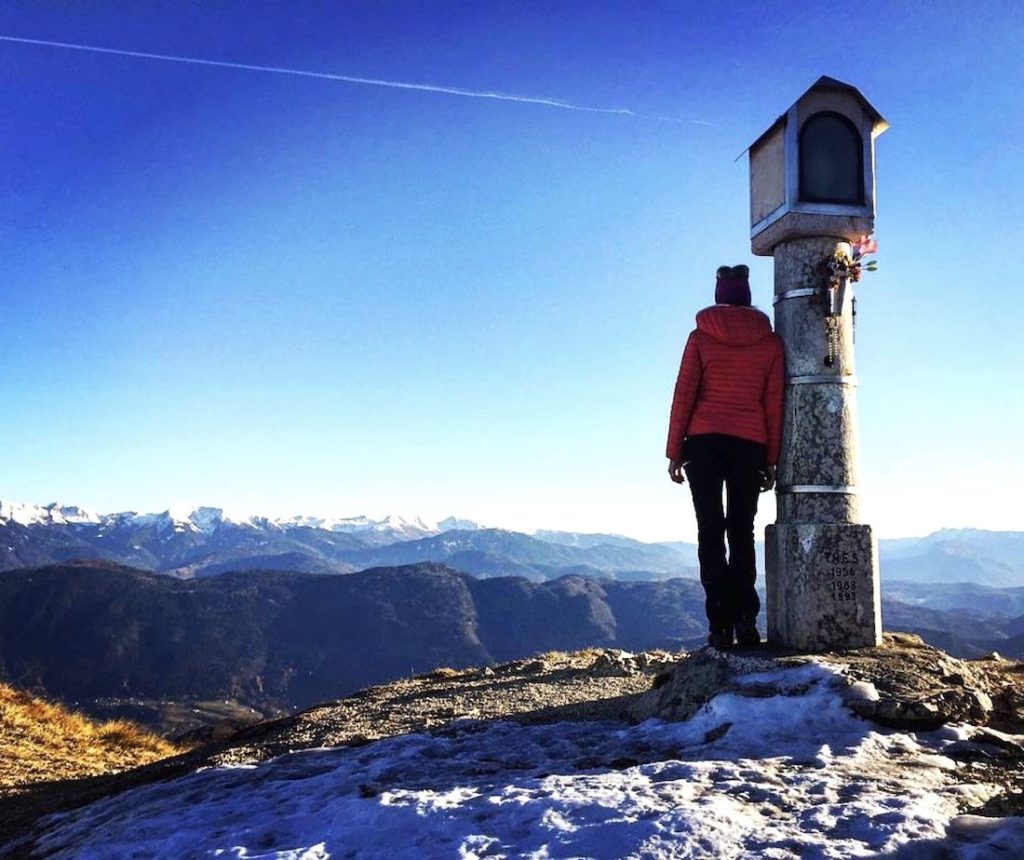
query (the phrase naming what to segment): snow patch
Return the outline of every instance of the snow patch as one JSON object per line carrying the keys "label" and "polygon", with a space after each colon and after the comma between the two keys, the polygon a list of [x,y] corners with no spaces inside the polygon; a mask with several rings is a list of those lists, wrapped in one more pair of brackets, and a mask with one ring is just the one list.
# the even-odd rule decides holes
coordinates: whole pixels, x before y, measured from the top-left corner
{"label": "snow patch", "polygon": [[776,684],[781,694],[762,698],[727,693],[717,696],[685,723],[563,723],[528,727],[510,723],[461,721],[439,733],[398,736],[360,747],[301,751],[253,766],[218,767],[129,791],[85,808],[51,818],[38,847],[46,856],[87,858],[144,856],[325,857],[644,857],[791,857],[846,858],[884,855],[973,858],[1024,855],[1024,819],[990,820],[958,815],[957,800],[967,795],[981,803],[996,791],[995,787],[955,785],[944,749],[958,734],[957,730],[916,734],[883,729],[855,717],[842,703],[843,681],[834,668],[812,665],[763,673],[748,682]]}

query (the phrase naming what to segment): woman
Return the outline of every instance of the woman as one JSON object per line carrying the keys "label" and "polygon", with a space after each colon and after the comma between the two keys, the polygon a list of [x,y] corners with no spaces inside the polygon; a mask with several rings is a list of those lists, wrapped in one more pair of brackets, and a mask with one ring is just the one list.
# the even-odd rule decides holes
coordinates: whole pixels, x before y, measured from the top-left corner
{"label": "woman", "polygon": [[[670,479],[679,484],[689,479],[698,528],[698,557],[709,625],[708,643],[714,647],[752,646],[761,642],[755,621],[761,605],[755,587],[754,521],[759,493],[773,488],[781,434],[784,376],[784,348],[765,314],[751,306],[748,266],[720,267],[716,274],[715,305],[701,310],[696,317],[697,328],[688,336],[674,392],[667,445]],[[727,498],[723,511],[722,488]]]}

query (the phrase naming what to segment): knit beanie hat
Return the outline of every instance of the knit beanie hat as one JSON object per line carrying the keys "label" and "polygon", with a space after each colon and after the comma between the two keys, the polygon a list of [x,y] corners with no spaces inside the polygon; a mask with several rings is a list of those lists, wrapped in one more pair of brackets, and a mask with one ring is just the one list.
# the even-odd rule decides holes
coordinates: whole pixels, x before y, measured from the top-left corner
{"label": "knit beanie hat", "polygon": [[721,304],[751,306],[751,294],[749,284],[749,267],[744,265],[718,267],[716,276],[715,302]]}

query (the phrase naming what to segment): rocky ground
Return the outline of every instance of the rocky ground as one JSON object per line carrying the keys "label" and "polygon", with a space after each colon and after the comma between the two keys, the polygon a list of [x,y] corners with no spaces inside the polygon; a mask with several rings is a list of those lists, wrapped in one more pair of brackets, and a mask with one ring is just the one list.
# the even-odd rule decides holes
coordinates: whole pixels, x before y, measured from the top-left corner
{"label": "rocky ground", "polygon": [[348,744],[363,744],[386,736],[433,730],[459,719],[489,720],[508,719],[526,724],[565,721],[624,719],[634,698],[650,688],[655,677],[677,663],[686,654],[663,652],[630,653],[621,651],[592,649],[574,653],[554,652],[540,657],[477,669],[461,670],[441,669],[429,674],[363,690],[348,698],[237,733],[228,746],[209,755],[211,764],[228,764],[258,761],[297,749]]}
{"label": "rocky ground", "polygon": [[326,746],[359,745],[388,736],[432,730],[466,717],[482,720],[510,719],[528,723],[627,718],[628,705],[651,687],[654,679],[684,657],[686,653],[646,652],[635,654],[614,650],[591,649],[570,653],[558,652],[490,667],[461,671],[446,669],[366,689],[346,698],[286,717],[240,728],[230,720],[191,739],[210,741],[187,753],[128,772],[84,779],[43,781],[0,790],[0,844],[24,832],[41,815],[82,805],[124,790],[160,780],[173,778],[206,766],[257,762],[296,750]]}
{"label": "rocky ground", "polygon": [[[384,685],[291,716],[248,727],[185,754],[121,774],[24,786],[0,798],[0,843],[25,832],[40,815],[85,804],[132,787],[185,774],[203,766],[259,762],[291,751],[325,746],[362,745],[387,736],[435,730],[460,719],[518,721],[524,723],[620,719],[634,722],[650,716],[684,720],[718,692],[738,689],[731,679],[782,664],[798,665],[811,657],[762,647],[725,653],[704,648],[691,654],[590,649],[573,653],[556,652],[493,667],[458,671],[446,669]],[[813,657],[842,667],[850,685],[847,705],[858,714],[885,725],[927,730],[947,722],[968,722],[981,728],[958,752],[963,780],[1004,785],[1004,793],[977,812],[993,815],[1024,815],[1024,749],[1012,735],[1024,735],[1024,664],[997,658],[963,662],[923,644],[917,636],[888,633],[882,647]],[[758,685],[744,684],[745,695],[758,695]]]}
{"label": "rocky ground", "polygon": [[926,644],[915,634],[889,633],[881,647],[808,656],[762,648],[720,653],[712,649],[699,650],[656,679],[654,689],[635,700],[628,709],[633,721],[656,717],[668,720],[686,720],[715,695],[725,692],[751,697],[776,695],[778,689],[740,681],[744,675],[766,672],[781,665],[798,666],[812,659],[839,667],[848,683],[845,702],[854,713],[883,726],[912,731],[930,731],[949,724],[969,724],[976,727],[971,737],[947,753],[958,762],[958,779],[965,783],[990,783],[1003,786],[1003,792],[975,813],[995,815],[1024,815],[1024,684],[1024,662],[1003,660],[997,653],[970,662],[954,658]]}

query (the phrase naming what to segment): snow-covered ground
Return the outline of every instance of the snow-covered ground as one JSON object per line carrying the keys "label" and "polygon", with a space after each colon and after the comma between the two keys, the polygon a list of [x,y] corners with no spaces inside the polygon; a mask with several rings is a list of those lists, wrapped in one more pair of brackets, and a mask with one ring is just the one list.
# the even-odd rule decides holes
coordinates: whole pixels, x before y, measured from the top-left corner
{"label": "snow-covered ground", "polygon": [[254,766],[215,768],[125,793],[54,819],[39,846],[48,856],[86,858],[168,857],[307,858],[348,857],[400,858],[565,857],[620,858],[832,858],[889,856],[899,858],[1024,858],[1024,819],[985,819],[957,815],[957,801],[984,802],[995,788],[957,785],[952,775],[957,765],[942,752],[967,736],[967,730],[950,728],[918,735],[886,730],[852,716],[841,700],[842,679],[828,666],[811,665],[746,676],[743,683],[774,686],[777,694],[761,698],[721,693],[686,723],[649,722],[633,727],[607,723],[565,723],[525,728],[511,723],[457,722],[442,734],[399,736],[357,748],[304,750]]}

